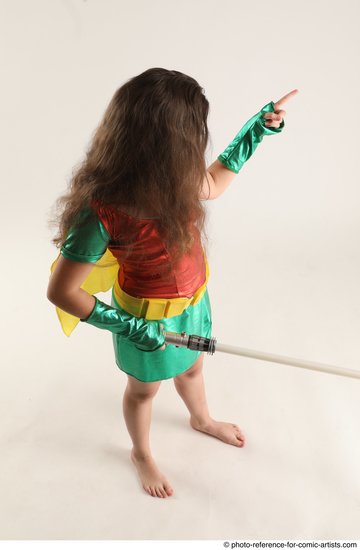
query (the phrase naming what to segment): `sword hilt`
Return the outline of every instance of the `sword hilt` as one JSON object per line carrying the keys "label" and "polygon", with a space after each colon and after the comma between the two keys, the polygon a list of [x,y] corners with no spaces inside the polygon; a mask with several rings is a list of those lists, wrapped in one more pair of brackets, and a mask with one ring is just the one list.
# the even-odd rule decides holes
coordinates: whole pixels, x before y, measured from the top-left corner
{"label": "sword hilt", "polygon": [[208,354],[213,355],[216,349],[216,338],[212,337],[208,338],[196,335],[189,335],[185,332],[180,333],[176,333],[163,331],[165,338],[165,343],[174,345],[176,347],[185,347],[192,350],[199,351],[206,351]]}

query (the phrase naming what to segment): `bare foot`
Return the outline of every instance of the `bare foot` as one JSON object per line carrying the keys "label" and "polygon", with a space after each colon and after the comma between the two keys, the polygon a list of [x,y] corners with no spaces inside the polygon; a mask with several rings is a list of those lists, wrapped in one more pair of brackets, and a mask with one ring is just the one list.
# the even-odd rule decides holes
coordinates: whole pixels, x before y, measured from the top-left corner
{"label": "bare foot", "polygon": [[217,421],[211,419],[205,424],[200,424],[190,417],[190,425],[195,429],[216,437],[225,442],[239,447],[243,447],[245,443],[245,438],[238,425],[230,423]]}
{"label": "bare foot", "polygon": [[173,494],[173,489],[167,480],[158,469],[151,455],[147,455],[137,456],[132,448],[131,455],[131,459],[136,467],[144,489],[152,496],[156,496],[161,498],[165,498]]}

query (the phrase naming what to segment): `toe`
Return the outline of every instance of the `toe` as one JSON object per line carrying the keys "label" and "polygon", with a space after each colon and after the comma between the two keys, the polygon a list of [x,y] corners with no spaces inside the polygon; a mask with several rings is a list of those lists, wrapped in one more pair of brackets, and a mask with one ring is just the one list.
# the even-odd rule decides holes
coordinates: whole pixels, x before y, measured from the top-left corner
{"label": "toe", "polygon": [[171,496],[173,494],[173,490],[171,486],[169,484],[165,484],[164,487],[165,491],[168,496]]}
{"label": "toe", "polygon": [[158,497],[163,498],[163,495],[160,488],[158,486],[156,489],[155,487],[156,494]]}
{"label": "toe", "polygon": [[164,483],[161,488],[162,494],[163,492],[164,497],[167,497],[168,496],[166,488],[167,487],[166,483]]}

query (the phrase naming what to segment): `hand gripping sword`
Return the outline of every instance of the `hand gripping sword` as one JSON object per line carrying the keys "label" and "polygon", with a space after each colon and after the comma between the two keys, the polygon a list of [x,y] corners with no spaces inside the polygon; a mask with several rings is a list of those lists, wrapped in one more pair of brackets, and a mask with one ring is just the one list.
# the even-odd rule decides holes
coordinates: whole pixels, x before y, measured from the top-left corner
{"label": "hand gripping sword", "polygon": [[171,344],[177,347],[185,347],[191,350],[202,351],[212,355],[217,351],[251,358],[303,368],[342,376],[360,379],[360,371],[353,370],[325,364],[317,362],[310,361],[263,352],[247,349],[225,344],[218,343],[215,337],[207,338],[196,335],[187,335],[186,332],[178,333],[163,331],[165,338],[165,345]]}

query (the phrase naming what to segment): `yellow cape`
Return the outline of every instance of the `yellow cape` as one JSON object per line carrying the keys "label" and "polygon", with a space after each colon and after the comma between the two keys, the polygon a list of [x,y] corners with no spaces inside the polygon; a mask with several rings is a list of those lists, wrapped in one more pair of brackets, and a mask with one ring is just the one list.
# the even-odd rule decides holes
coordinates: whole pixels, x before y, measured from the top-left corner
{"label": "yellow cape", "polygon": [[[94,268],[87,277],[81,287],[83,289],[92,295],[98,292],[107,292],[114,284],[118,273],[119,265],[114,255],[107,248],[106,251],[102,257],[94,264]],[[56,312],[60,322],[62,329],[66,336],[69,336],[75,328],[80,320],[79,318],[62,310],[56,306]],[[53,272],[60,256],[60,252],[56,259],[52,264],[50,269],[51,273]]]}

